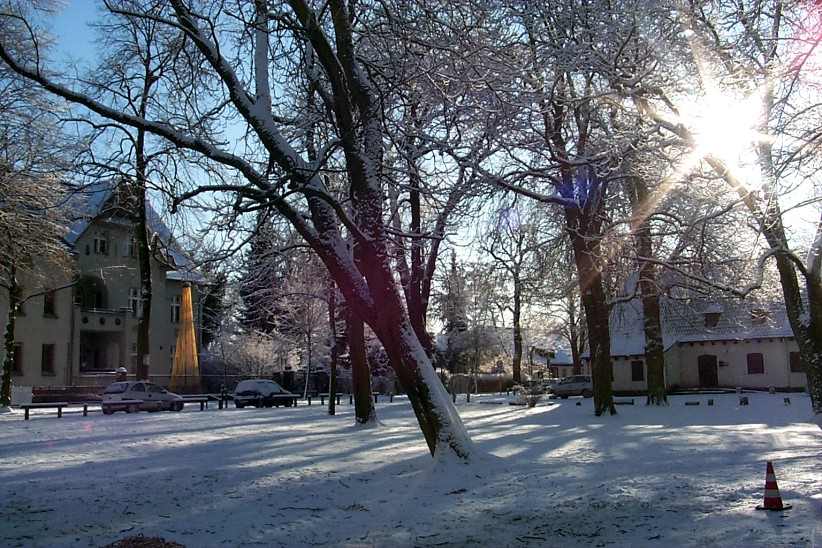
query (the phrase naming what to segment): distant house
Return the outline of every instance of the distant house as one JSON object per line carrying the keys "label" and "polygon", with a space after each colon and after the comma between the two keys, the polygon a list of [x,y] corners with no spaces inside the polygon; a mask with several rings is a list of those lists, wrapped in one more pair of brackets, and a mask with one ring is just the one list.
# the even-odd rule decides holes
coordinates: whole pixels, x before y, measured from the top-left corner
{"label": "distant house", "polygon": [[[23,386],[43,386],[104,385],[114,379],[116,369],[124,365],[132,375],[136,369],[137,327],[143,309],[139,294],[139,273],[132,221],[116,208],[117,195],[108,185],[93,186],[73,196],[66,205],[73,220],[65,237],[75,260],[77,281],[73,286],[47,292],[26,302],[18,315],[15,328],[14,383]],[[148,227],[160,250],[152,261],[152,298],[150,364],[150,379],[166,386],[169,381],[180,315],[182,286],[187,282],[199,283],[205,281],[194,269],[191,261],[177,246],[168,229],[154,210],[147,204]],[[195,326],[199,326],[200,314],[196,284],[193,289]],[[65,275],[55,275],[46,283],[55,288],[66,284]],[[0,299],[0,317],[6,319],[8,303]]]}
{"label": "distant house", "polygon": [[[765,304],[731,300],[719,302],[683,302],[661,299],[663,346],[665,354],[666,384],[670,387],[694,388],[729,387],[795,389],[805,388],[807,383],[791,328],[788,323],[785,308],[781,303]],[[639,298],[616,305],[612,310],[610,320],[613,388],[619,391],[644,391],[647,387],[647,370],[644,353],[645,343],[642,309]],[[589,356],[583,355],[587,364]]]}
{"label": "distant house", "polygon": [[[551,377],[558,378],[568,377],[574,375],[573,366],[573,360],[569,350],[560,348],[554,351],[554,356],[550,361],[549,369],[551,373]],[[581,365],[580,375],[590,375],[590,363],[584,361]]]}

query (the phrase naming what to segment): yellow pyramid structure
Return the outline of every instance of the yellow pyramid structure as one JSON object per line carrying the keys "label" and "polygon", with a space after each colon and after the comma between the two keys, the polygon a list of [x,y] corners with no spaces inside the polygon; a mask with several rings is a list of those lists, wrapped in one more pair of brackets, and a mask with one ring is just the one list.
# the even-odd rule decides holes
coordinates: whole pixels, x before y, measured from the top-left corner
{"label": "yellow pyramid structure", "polygon": [[183,286],[180,314],[180,326],[177,337],[170,386],[170,390],[186,393],[199,392],[201,388],[201,383],[196,339],[193,318],[192,293],[190,283]]}

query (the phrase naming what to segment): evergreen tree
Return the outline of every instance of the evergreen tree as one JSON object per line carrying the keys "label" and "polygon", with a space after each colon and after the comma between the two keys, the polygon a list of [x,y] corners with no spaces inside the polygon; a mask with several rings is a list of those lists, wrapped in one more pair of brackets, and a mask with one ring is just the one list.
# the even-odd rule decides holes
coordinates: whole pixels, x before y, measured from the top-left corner
{"label": "evergreen tree", "polygon": [[201,325],[202,335],[201,335],[203,347],[208,348],[212,342],[216,339],[221,330],[226,311],[225,296],[227,281],[227,277],[225,273],[220,271],[213,272],[210,264],[204,267],[204,273],[210,280],[210,284],[202,289],[202,316]]}
{"label": "evergreen tree", "polygon": [[248,251],[245,256],[243,273],[240,280],[240,294],[242,301],[240,316],[241,325],[248,330],[271,334],[277,327],[278,319],[283,313],[274,297],[283,280],[283,271],[287,266],[287,262],[281,252],[279,244],[280,239],[267,211],[261,211],[257,217],[253,236],[250,242]]}

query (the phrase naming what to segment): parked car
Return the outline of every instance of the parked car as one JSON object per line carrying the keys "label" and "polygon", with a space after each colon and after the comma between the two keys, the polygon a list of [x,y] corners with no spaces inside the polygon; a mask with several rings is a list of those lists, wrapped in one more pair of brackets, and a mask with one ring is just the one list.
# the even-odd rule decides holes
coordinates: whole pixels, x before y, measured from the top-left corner
{"label": "parked car", "polygon": [[548,379],[543,379],[542,384],[543,389],[547,392],[551,392],[554,388],[561,380],[557,378],[552,378]]}
{"label": "parked car", "polygon": [[109,415],[117,411],[124,411],[128,413],[136,412],[141,410],[152,411],[169,410],[178,411],[182,410],[184,405],[182,397],[169,391],[162,387],[149,382],[141,381],[122,381],[110,384],[104,391],[103,398],[101,405],[103,413]]}
{"label": "parked car", "polygon": [[593,388],[591,376],[581,375],[576,375],[564,378],[552,388],[553,394],[565,400],[568,396],[574,396],[593,397]]}
{"label": "parked car", "polygon": [[243,380],[237,384],[234,393],[234,401],[237,408],[242,408],[248,405],[252,405],[256,407],[269,407],[283,405],[290,407],[293,403],[291,399],[285,398],[277,398],[274,396],[283,395],[294,395],[273,381],[262,379]]}

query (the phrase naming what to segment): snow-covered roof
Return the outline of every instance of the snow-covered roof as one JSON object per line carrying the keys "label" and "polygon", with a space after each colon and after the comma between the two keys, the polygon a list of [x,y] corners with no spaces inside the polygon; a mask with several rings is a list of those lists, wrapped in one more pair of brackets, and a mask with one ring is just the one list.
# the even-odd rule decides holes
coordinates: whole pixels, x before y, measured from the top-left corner
{"label": "snow-covered roof", "polygon": [[[112,198],[116,188],[115,181],[104,181],[83,186],[71,193],[63,206],[66,210],[69,218],[68,230],[64,239],[70,246],[74,246],[78,240],[86,231],[93,222],[106,214],[105,208]],[[181,251],[170,230],[148,200],[146,200],[146,220],[149,231],[156,234],[165,247],[166,251],[173,262],[173,269],[167,271],[166,276],[167,280],[182,281],[188,281],[194,283],[203,283],[207,280],[198,272],[191,258]]]}
{"label": "snow-covered roof", "polygon": [[550,365],[573,365],[573,360],[569,349],[565,348],[555,348],[554,351],[555,355],[550,361]]}
{"label": "snow-covered roof", "polygon": [[[686,302],[660,297],[663,346],[665,350],[678,343],[709,341],[738,341],[755,339],[793,337],[793,333],[788,322],[784,303],[759,303],[738,300],[708,301],[694,301]],[[611,338],[611,355],[623,357],[644,355],[645,351],[644,316],[639,295],[626,301],[615,304],[612,308],[609,319]],[[706,325],[705,314],[720,314],[714,326]],[[582,355],[587,358],[590,354],[586,353]]]}

